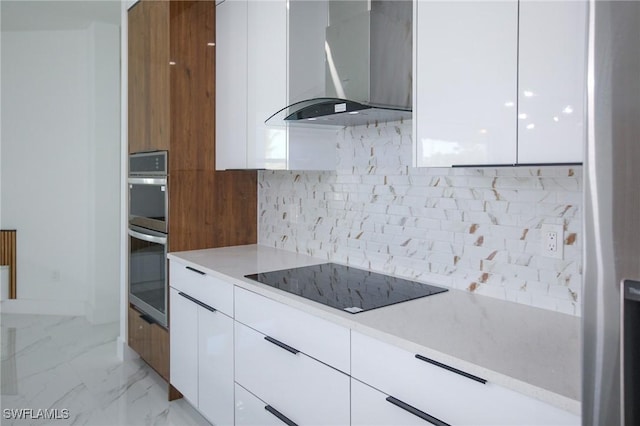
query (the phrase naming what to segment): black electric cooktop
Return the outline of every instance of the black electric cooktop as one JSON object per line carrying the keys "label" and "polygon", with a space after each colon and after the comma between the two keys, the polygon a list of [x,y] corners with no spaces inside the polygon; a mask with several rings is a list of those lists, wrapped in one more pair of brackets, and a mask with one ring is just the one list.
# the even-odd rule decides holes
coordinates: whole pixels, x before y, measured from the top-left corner
{"label": "black electric cooktop", "polygon": [[346,266],[332,263],[247,275],[245,277],[270,286],[353,314],[447,291],[447,289]]}

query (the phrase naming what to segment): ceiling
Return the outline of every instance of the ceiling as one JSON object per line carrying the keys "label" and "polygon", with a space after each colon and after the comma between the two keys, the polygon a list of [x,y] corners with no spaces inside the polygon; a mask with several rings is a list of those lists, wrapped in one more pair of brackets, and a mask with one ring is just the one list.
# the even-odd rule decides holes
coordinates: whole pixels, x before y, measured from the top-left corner
{"label": "ceiling", "polygon": [[20,0],[0,0],[0,7],[1,18],[0,29],[4,31],[66,30],[84,29],[94,22],[110,23],[120,25],[120,0],[104,0],[100,1],[84,0],[70,0],[64,1],[48,0],[42,1]]}

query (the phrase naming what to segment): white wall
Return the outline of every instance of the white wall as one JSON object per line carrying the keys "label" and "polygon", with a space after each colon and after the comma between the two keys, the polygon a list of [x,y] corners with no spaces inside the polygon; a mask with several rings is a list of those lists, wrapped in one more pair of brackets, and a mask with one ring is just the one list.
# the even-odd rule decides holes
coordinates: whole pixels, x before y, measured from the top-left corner
{"label": "white wall", "polygon": [[24,308],[42,313],[89,314],[90,319],[101,321],[118,320],[119,268],[119,231],[117,225],[120,210],[119,195],[119,75],[117,27],[101,23],[84,30],[52,31],[3,31],[2,36],[2,109],[1,208],[2,228],[17,229],[17,295]]}
{"label": "white wall", "polygon": [[[582,237],[582,167],[427,168],[411,169],[412,144],[411,123],[347,128],[338,134],[338,167],[336,172],[259,171],[259,243],[462,290],[574,315],[581,315]],[[541,256],[540,228],[542,223],[560,224],[565,227],[564,261]]]}
{"label": "white wall", "polygon": [[87,316],[90,321],[99,323],[119,320],[120,243],[122,234],[120,230],[120,172],[120,50],[119,27],[111,24],[93,23],[88,30],[91,43],[90,47],[91,87],[92,110],[90,119],[93,139],[90,145],[90,175],[89,179],[92,183],[90,204],[93,208],[90,217],[89,237],[92,248],[92,258],[89,263],[89,293],[87,303]]}
{"label": "white wall", "polygon": [[[132,2],[121,2],[120,7],[120,62],[121,66],[120,73],[121,78],[120,93],[120,135],[121,151],[120,155],[121,171],[120,176],[121,188],[126,188],[128,175],[128,8]],[[119,276],[120,290],[119,303],[120,331],[117,348],[119,359],[123,359],[127,356],[137,356],[128,346],[128,327],[128,238],[123,238],[120,243],[120,262]],[[128,191],[121,191],[120,198],[120,235],[127,235],[128,227]]]}
{"label": "white wall", "polygon": [[[2,136],[0,135],[0,228],[3,222],[2,219],[2,198],[1,194],[2,184],[2,175],[1,171],[2,167]],[[2,60],[2,31],[0,31],[0,68],[1,68]],[[2,110],[2,84],[0,84],[0,111]],[[2,114],[0,113],[0,134],[2,128]],[[2,14],[1,12],[2,8],[0,4],[0,23]],[[0,69],[0,80],[1,82],[2,70]]]}

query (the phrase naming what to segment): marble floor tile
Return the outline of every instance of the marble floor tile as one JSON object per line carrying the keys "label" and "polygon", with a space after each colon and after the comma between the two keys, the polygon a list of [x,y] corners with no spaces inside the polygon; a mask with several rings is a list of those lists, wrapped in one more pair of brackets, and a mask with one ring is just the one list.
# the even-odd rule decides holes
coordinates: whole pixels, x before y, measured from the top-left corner
{"label": "marble floor tile", "polygon": [[81,317],[8,314],[1,314],[0,318],[1,356],[0,425],[34,425],[38,426],[51,425],[123,426],[130,425],[158,425],[177,426],[210,424],[184,400],[167,401],[167,384],[148,365],[138,358],[121,361],[117,358],[117,337],[119,328],[117,323],[93,325]]}

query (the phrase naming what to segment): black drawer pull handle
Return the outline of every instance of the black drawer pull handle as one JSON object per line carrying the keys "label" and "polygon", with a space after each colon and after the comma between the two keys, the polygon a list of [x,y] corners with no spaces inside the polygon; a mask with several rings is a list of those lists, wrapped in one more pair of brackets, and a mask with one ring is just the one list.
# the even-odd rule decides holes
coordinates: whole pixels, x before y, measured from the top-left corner
{"label": "black drawer pull handle", "polygon": [[142,314],[141,313],[140,318],[146,322],[151,325],[157,323],[157,321],[149,315],[147,314]]}
{"label": "black drawer pull handle", "polygon": [[436,426],[450,426],[449,424],[442,421],[406,403],[391,396],[388,396],[385,400],[408,412]]}
{"label": "black drawer pull handle", "polygon": [[206,275],[206,273],[192,267],[188,266],[185,267],[185,268],[198,274],[202,275]]}
{"label": "black drawer pull handle", "polygon": [[420,360],[437,366],[457,374],[461,375],[465,377],[483,384],[486,384],[487,380],[484,379],[465,372],[436,361],[423,356],[419,354],[416,354],[415,357]]}
{"label": "black drawer pull handle", "polygon": [[183,297],[200,306],[212,312],[216,312],[216,309],[182,292],[177,293]]}
{"label": "black drawer pull handle", "polygon": [[297,424],[289,419],[281,413],[272,407],[268,405],[266,406],[265,407],[265,411],[266,410],[272,414],[284,423],[289,426],[298,426]]}
{"label": "black drawer pull handle", "polygon": [[266,336],[263,338],[271,343],[276,345],[283,349],[284,349],[293,354],[298,354],[300,351],[277,340],[269,336]]}

